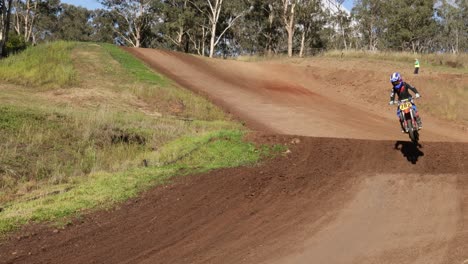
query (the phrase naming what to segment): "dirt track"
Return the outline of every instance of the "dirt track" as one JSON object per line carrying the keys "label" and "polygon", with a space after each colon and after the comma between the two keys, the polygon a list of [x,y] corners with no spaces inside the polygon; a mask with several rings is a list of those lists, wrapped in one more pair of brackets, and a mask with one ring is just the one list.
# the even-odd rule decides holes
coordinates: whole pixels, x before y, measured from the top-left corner
{"label": "dirt track", "polygon": [[[390,89],[386,72],[374,77],[384,79],[384,83],[369,82],[364,85],[354,83],[356,79],[360,79],[359,72],[352,69],[346,71],[329,67],[308,66],[274,63],[253,63],[219,60],[208,60],[180,53],[168,52],[150,49],[128,49],[131,53],[145,61],[160,72],[170,77],[181,85],[207,96],[230,112],[244,120],[252,127],[282,134],[327,137],[385,140],[407,140],[407,135],[400,134],[394,106],[387,106]],[[423,114],[424,130],[421,134],[421,141],[461,141],[468,142],[468,132],[455,129],[445,122],[437,120]],[[381,93],[376,93],[378,87],[385,87]],[[347,90],[342,89],[348,82],[349,86]],[[369,103],[366,97],[373,98]],[[324,79],[321,75],[329,77]]]}
{"label": "dirt track", "polygon": [[[300,67],[292,69],[272,64],[252,64],[217,61],[212,63],[187,55],[147,50],[132,50],[137,56],[145,57],[150,64],[185,86],[208,95],[216,102],[255,128],[272,132],[322,137],[304,137],[252,134],[252,140],[261,143],[287,143],[292,153],[252,168],[226,169],[179,179],[173,184],[157,188],[112,210],[89,215],[63,230],[33,226],[22,231],[0,247],[0,263],[308,263],[468,263],[468,143],[454,142],[467,140],[463,131],[447,130],[437,125],[439,121],[425,122],[423,145],[420,149],[406,142],[405,136],[395,132],[394,116],[380,109],[361,120],[355,117],[359,101],[336,97],[334,89],[323,95],[320,81],[308,76],[288,77],[292,70],[300,72]],[[273,72],[276,80],[269,83],[268,72]],[[443,138],[453,143],[431,142]],[[362,129],[370,122],[375,122],[371,129]],[[294,137],[300,139],[298,144],[291,143]],[[310,78],[309,86],[303,85]]]}

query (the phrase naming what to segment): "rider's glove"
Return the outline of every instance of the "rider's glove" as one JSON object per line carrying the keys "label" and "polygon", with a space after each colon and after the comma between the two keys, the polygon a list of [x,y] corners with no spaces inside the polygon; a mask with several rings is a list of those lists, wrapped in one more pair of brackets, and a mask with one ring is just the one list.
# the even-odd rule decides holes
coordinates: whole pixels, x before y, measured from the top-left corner
{"label": "rider's glove", "polygon": [[389,105],[393,105],[394,103],[394,101],[390,101],[389,104]]}
{"label": "rider's glove", "polygon": [[420,98],[421,97],[419,93],[416,93],[415,96],[416,98]]}

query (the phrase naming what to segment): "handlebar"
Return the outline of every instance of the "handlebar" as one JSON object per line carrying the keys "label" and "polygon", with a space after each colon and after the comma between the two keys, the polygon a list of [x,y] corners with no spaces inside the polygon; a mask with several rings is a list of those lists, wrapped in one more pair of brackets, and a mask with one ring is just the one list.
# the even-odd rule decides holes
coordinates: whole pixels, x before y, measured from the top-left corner
{"label": "handlebar", "polygon": [[398,104],[399,105],[401,104],[410,101],[408,102],[413,102],[414,99],[418,99],[421,97],[414,97],[414,98],[410,96],[409,98],[401,100],[396,100],[396,101],[394,100],[393,102]]}

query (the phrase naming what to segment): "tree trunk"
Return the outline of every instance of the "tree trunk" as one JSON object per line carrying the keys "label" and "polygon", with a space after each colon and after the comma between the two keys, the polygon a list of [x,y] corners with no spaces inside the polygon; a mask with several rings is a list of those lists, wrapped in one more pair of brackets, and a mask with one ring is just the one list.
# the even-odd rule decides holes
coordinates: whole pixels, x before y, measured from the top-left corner
{"label": "tree trunk", "polygon": [[141,34],[140,29],[136,23],[135,24],[134,44],[134,47],[139,48],[141,45]]}
{"label": "tree trunk", "polygon": [[[283,18],[285,25],[286,30],[288,34],[288,57],[292,57],[293,53],[293,41],[295,21],[295,8],[296,4],[295,2],[291,2],[288,0],[283,0],[284,7],[283,14]],[[289,11],[288,13],[288,5],[292,5]]]}
{"label": "tree trunk", "polygon": [[19,35],[21,34],[20,27],[20,17],[18,12],[15,12],[15,24],[14,29],[18,36]]}
{"label": "tree trunk", "polygon": [[[285,27],[286,30],[288,34],[288,57],[292,57],[293,53],[292,49],[293,47],[293,39],[294,33],[295,19],[294,14],[295,16],[295,10],[296,2],[293,0],[294,1],[287,0],[283,0],[283,20]],[[292,6],[289,10],[288,6],[290,5]]]}
{"label": "tree trunk", "polygon": [[212,23],[211,35],[210,42],[210,50],[209,57],[212,58],[213,58],[214,52],[215,43],[216,33],[216,29],[217,23],[215,22],[216,23]]}
{"label": "tree trunk", "polygon": [[346,40],[345,31],[344,33],[344,29],[342,26],[342,36],[345,50],[348,50],[348,45]]}
{"label": "tree trunk", "polygon": [[206,36],[205,29],[206,28],[202,27],[202,54],[200,55],[205,56],[205,46]]}
{"label": "tree trunk", "polygon": [[184,29],[182,25],[181,27],[180,25],[179,30],[177,38],[177,45],[179,50],[182,51],[183,49],[182,41],[183,39]]}
{"label": "tree trunk", "polygon": [[374,51],[374,39],[373,24],[374,20],[372,16],[371,18],[371,22],[369,28],[369,50]]}
{"label": "tree trunk", "polygon": [[275,18],[275,14],[274,10],[273,5],[269,4],[268,6],[269,10],[268,23],[269,21],[269,27],[267,41],[268,41],[267,44],[266,49],[267,47],[267,54],[270,58],[272,55],[272,44],[273,40],[272,33],[273,23]]}
{"label": "tree trunk", "polygon": [[25,20],[24,25],[24,36],[26,39],[26,35],[27,35],[29,31],[28,29],[29,21],[30,5],[30,0],[27,0],[26,3],[26,11],[24,17]]}
{"label": "tree trunk", "polygon": [[302,59],[304,56],[304,52],[305,42],[306,36],[306,32],[305,27],[302,33],[301,42],[300,54],[299,55]]}
{"label": "tree trunk", "polygon": [[12,7],[12,0],[8,0],[8,8],[6,7],[5,2],[4,0],[3,4],[2,13],[4,19],[3,24],[2,34],[2,38],[0,41],[0,58],[3,57],[7,57],[6,44],[8,41],[8,36],[10,28],[11,13]]}
{"label": "tree trunk", "polygon": [[[34,2],[33,6],[31,7],[28,1],[28,12],[27,17],[31,16],[31,18],[30,22],[28,27],[29,27],[27,31],[25,31],[25,40],[27,41],[31,41],[34,24],[36,16],[38,1]],[[31,8],[33,8],[33,14],[31,15]],[[24,23],[27,24],[29,23]]]}
{"label": "tree trunk", "polygon": [[292,29],[290,30],[288,30],[288,57],[292,57],[293,53],[293,49],[292,51],[293,45],[293,34],[294,34]]}

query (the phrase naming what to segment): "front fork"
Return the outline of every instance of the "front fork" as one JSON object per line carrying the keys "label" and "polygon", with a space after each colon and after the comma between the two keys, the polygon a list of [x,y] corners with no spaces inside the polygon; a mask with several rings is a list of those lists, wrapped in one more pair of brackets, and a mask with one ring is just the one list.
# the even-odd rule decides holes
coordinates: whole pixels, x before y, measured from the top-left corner
{"label": "front fork", "polygon": [[[412,125],[413,131],[414,129],[419,130],[418,127],[420,126],[418,126],[416,118],[417,118],[415,111],[413,108],[411,108],[410,113],[410,114]],[[408,127],[407,125],[407,121],[405,118],[405,126]]]}
{"label": "front fork", "polygon": [[407,126],[408,128],[407,123],[404,112],[401,111],[400,114],[400,118],[399,116],[400,120],[399,119],[402,130],[406,132],[408,131]]}
{"label": "front fork", "polygon": [[[400,113],[400,121],[402,128],[405,132],[407,132],[409,131],[408,126],[408,118],[407,120],[406,115],[402,110]],[[412,127],[414,128],[416,128],[418,127],[415,116],[414,109],[411,109],[409,113],[410,115],[410,119],[412,123]]]}

